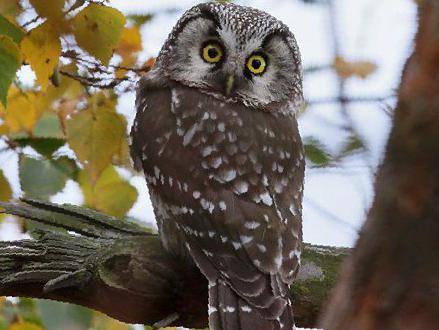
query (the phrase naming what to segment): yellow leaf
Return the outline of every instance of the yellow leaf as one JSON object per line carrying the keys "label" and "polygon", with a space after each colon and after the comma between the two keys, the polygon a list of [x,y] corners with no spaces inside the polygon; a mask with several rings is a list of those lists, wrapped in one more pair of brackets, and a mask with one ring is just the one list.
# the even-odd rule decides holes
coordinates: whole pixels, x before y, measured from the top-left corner
{"label": "yellow leaf", "polygon": [[132,56],[133,54],[142,50],[141,39],[140,31],[138,26],[134,26],[132,27],[124,29],[118,46],[116,52],[124,58]]}
{"label": "yellow leaf", "polygon": [[0,201],[7,201],[12,198],[12,191],[10,186],[6,178],[1,170],[0,171]]}
{"label": "yellow leaf", "polygon": [[356,61],[350,62],[341,57],[336,57],[333,66],[336,71],[337,75],[344,79],[346,79],[355,76],[362,78],[366,78],[370,75],[376,71],[377,67],[374,63],[366,61]]}
{"label": "yellow leaf", "polygon": [[14,323],[9,326],[8,329],[9,330],[43,330],[41,327],[35,324],[28,322],[17,322],[19,323]]}
{"label": "yellow leaf", "polygon": [[1,126],[0,124],[0,136],[3,135],[7,135],[9,133],[9,129],[7,125],[6,124],[2,124]]}
{"label": "yellow leaf", "polygon": [[105,65],[107,65],[117,45],[122,34],[123,28],[125,24],[125,18],[123,14],[114,8],[92,3],[77,14],[72,21],[73,33],[79,46],[98,59]]}
{"label": "yellow leaf", "polygon": [[95,330],[128,330],[132,328],[127,324],[119,321],[118,321],[98,312],[95,312],[93,316],[92,325],[92,329]]}
{"label": "yellow leaf", "polygon": [[65,1],[63,0],[50,0],[50,5],[46,2],[48,1],[36,0],[29,0],[29,1],[36,11],[38,15],[47,18],[55,23],[55,22],[59,22],[63,15],[63,9]]}
{"label": "yellow leaf", "polygon": [[66,129],[67,141],[76,154],[78,158],[85,168],[90,174],[94,183],[102,171],[110,164],[113,157],[120,149],[126,134],[126,122],[123,116],[117,114],[112,106],[112,101],[105,101],[96,95],[87,109],[73,115],[66,122]]}
{"label": "yellow leaf", "polygon": [[[0,171],[0,201],[9,201],[12,197],[12,190],[9,183],[1,170]],[[3,217],[3,214],[0,214],[0,221]],[[0,301],[0,308],[3,302],[4,301]],[[2,211],[2,209],[0,206],[0,211]]]}
{"label": "yellow leaf", "polygon": [[108,166],[102,173],[94,185],[90,178],[89,174],[85,171],[81,171],[78,178],[80,184],[84,195],[86,205],[96,209],[107,214],[122,218],[131,208],[137,199],[138,194],[136,189],[123,179],[122,179],[113,166]]}
{"label": "yellow leaf", "polygon": [[37,77],[37,81],[41,86],[43,90],[46,90],[49,82],[49,79],[53,72],[56,65],[58,64],[61,53],[61,45],[58,34],[51,24],[45,22],[31,31],[28,35],[24,37],[21,43],[21,49],[26,61],[30,64]]}
{"label": "yellow leaf", "polygon": [[5,16],[15,17],[19,15],[22,9],[21,5],[19,0],[0,0],[0,14],[1,14]]}
{"label": "yellow leaf", "polygon": [[34,93],[30,92],[25,94],[17,89],[12,87],[8,95],[8,106],[6,110],[6,114],[4,116],[5,124],[7,125],[9,133],[26,132],[31,133],[34,126],[39,116],[38,110],[36,109],[35,104],[36,97]]}
{"label": "yellow leaf", "polygon": [[123,139],[123,141],[121,144],[119,151],[115,154],[114,159],[114,163],[118,165],[129,167],[131,166],[131,161],[129,148],[128,141],[127,139]]}
{"label": "yellow leaf", "polygon": [[[61,76],[59,87],[53,85],[49,85],[43,97],[40,98],[40,102],[37,106],[44,111],[50,111],[55,110],[59,111],[62,110],[66,102],[70,103],[71,100],[74,105],[81,101],[81,95],[85,94],[85,89],[78,81],[65,76]],[[65,71],[65,67],[61,68]]]}

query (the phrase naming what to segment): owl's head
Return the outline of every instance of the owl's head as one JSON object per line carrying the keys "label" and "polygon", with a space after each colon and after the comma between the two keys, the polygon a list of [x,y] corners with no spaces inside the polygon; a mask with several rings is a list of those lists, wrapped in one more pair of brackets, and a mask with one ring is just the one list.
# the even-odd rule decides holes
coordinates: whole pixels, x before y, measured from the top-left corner
{"label": "owl's head", "polygon": [[294,37],[286,25],[265,12],[255,9],[232,4],[210,2],[197,5],[186,12],[177,23],[160,52],[157,62],[157,67],[164,71],[167,77],[184,85],[198,88],[202,91],[231,102],[241,102],[247,106],[261,108],[273,103],[295,101],[300,102],[302,98],[302,79],[300,53]]}

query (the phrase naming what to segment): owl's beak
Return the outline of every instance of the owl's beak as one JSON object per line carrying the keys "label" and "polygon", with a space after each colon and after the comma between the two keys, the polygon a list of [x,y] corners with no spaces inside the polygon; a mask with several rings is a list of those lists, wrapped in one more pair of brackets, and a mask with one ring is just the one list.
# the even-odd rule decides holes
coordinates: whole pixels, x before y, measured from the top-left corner
{"label": "owl's beak", "polygon": [[235,76],[233,74],[229,74],[226,78],[225,85],[225,92],[226,96],[230,96],[234,88],[235,82]]}

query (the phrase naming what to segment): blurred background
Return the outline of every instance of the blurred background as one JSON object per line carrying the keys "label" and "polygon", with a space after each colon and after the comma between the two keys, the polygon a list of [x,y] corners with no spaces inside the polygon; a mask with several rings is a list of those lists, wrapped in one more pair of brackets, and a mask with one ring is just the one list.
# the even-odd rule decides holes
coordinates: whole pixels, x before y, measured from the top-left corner
{"label": "blurred background", "polygon": [[[307,104],[299,118],[300,131],[307,147],[307,163],[303,217],[305,242],[339,246],[352,246],[373,197],[374,174],[382,156],[390,126],[396,91],[404,62],[410,51],[416,24],[416,6],[413,0],[358,0],[354,1],[344,0],[279,0],[273,1],[247,0],[236,3],[265,10],[285,22],[293,32],[300,46],[305,74],[304,88]],[[139,63],[157,55],[160,48],[174,24],[184,11],[198,2],[186,0],[175,1],[167,0],[155,1],[113,0],[108,3],[127,15],[143,16],[144,22],[139,24],[143,49],[138,56]],[[135,176],[119,168],[120,173],[139,191],[139,197],[127,215],[154,226],[154,218],[143,176]],[[9,149],[0,153],[0,167],[12,185],[14,198],[24,195],[19,183],[18,153]],[[68,180],[62,192],[50,197],[53,202],[83,204],[84,200],[79,186],[74,180]],[[127,117],[129,128],[134,118],[134,92],[130,91],[118,95],[117,111]],[[16,237],[20,232],[13,220],[6,219],[0,227],[0,237],[7,240]],[[35,76],[29,67],[24,66],[20,72],[20,78],[25,85],[33,84]],[[20,18],[24,21],[33,14],[26,13]],[[32,154],[28,147],[24,152]]]}
{"label": "blurred background", "polygon": [[[416,5],[414,0],[278,0],[274,1],[242,0],[235,3],[265,10],[286,23],[295,35],[301,50],[304,70],[304,86],[306,105],[299,115],[299,126],[306,148],[307,160],[303,216],[304,240],[309,243],[338,246],[353,246],[372,200],[374,176],[383,154],[391,123],[397,89],[403,65],[410,52],[416,26]],[[134,0],[109,0],[106,4],[119,10],[128,18],[127,26],[134,31],[131,35],[140,37],[141,45],[134,48],[136,55],[133,64],[138,66],[147,65],[156,56],[172,27],[183,12],[199,1],[181,0],[142,1]],[[13,199],[22,196],[38,197],[38,192],[23,188],[23,183],[28,181],[22,171],[26,164],[21,159],[38,159],[42,155],[30,144],[14,148],[0,135],[0,169],[12,189]],[[136,190],[132,203],[128,203],[126,212],[114,213],[155,228],[154,218],[143,176],[118,163],[114,163],[118,176]],[[67,177],[46,197],[53,202],[95,206],[87,197],[82,179]],[[78,307],[43,302],[39,304],[43,314],[57,309],[58,317],[73,320],[71,326],[64,324],[62,329],[88,329],[92,318]],[[125,117],[128,130],[135,116],[133,84],[130,79],[115,87],[117,112]],[[21,222],[13,217],[5,216],[0,224],[0,240],[18,239],[29,235]],[[29,29],[37,25],[39,21],[32,21],[36,14],[27,1],[21,1],[24,10],[17,18],[18,23]],[[23,88],[33,88],[36,76],[29,66],[23,66],[19,71],[17,80]],[[79,171],[83,168],[68,145],[63,145],[55,152],[76,161]],[[126,325],[105,323],[106,319],[93,325],[93,329],[124,329]],[[121,50],[109,63],[116,65],[125,64],[125,54]],[[69,39],[63,40],[63,47],[69,48]],[[55,324],[45,326],[49,329],[59,329],[52,319]],[[70,59],[64,58],[61,63],[68,65]],[[22,300],[23,308],[32,301]],[[84,64],[83,71],[90,69]]]}

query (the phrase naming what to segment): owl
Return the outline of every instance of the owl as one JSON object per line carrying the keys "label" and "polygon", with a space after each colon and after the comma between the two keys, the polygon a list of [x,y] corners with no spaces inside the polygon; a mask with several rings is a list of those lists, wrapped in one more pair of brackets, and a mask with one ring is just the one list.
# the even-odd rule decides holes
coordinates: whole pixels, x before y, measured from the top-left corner
{"label": "owl", "polygon": [[189,10],[179,19],[162,48],[152,69],[138,82],[136,102],[136,116],[131,135],[131,153],[136,167],[144,172],[151,198],[163,247],[178,258],[194,263],[207,278],[209,287],[208,313],[210,330],[294,329],[289,287],[299,269],[302,239],[301,211],[304,171],[303,149],[297,126],[296,113],[302,102],[302,78],[300,54],[294,37],[286,25],[263,11],[228,3],[207,2],[197,5]]}

